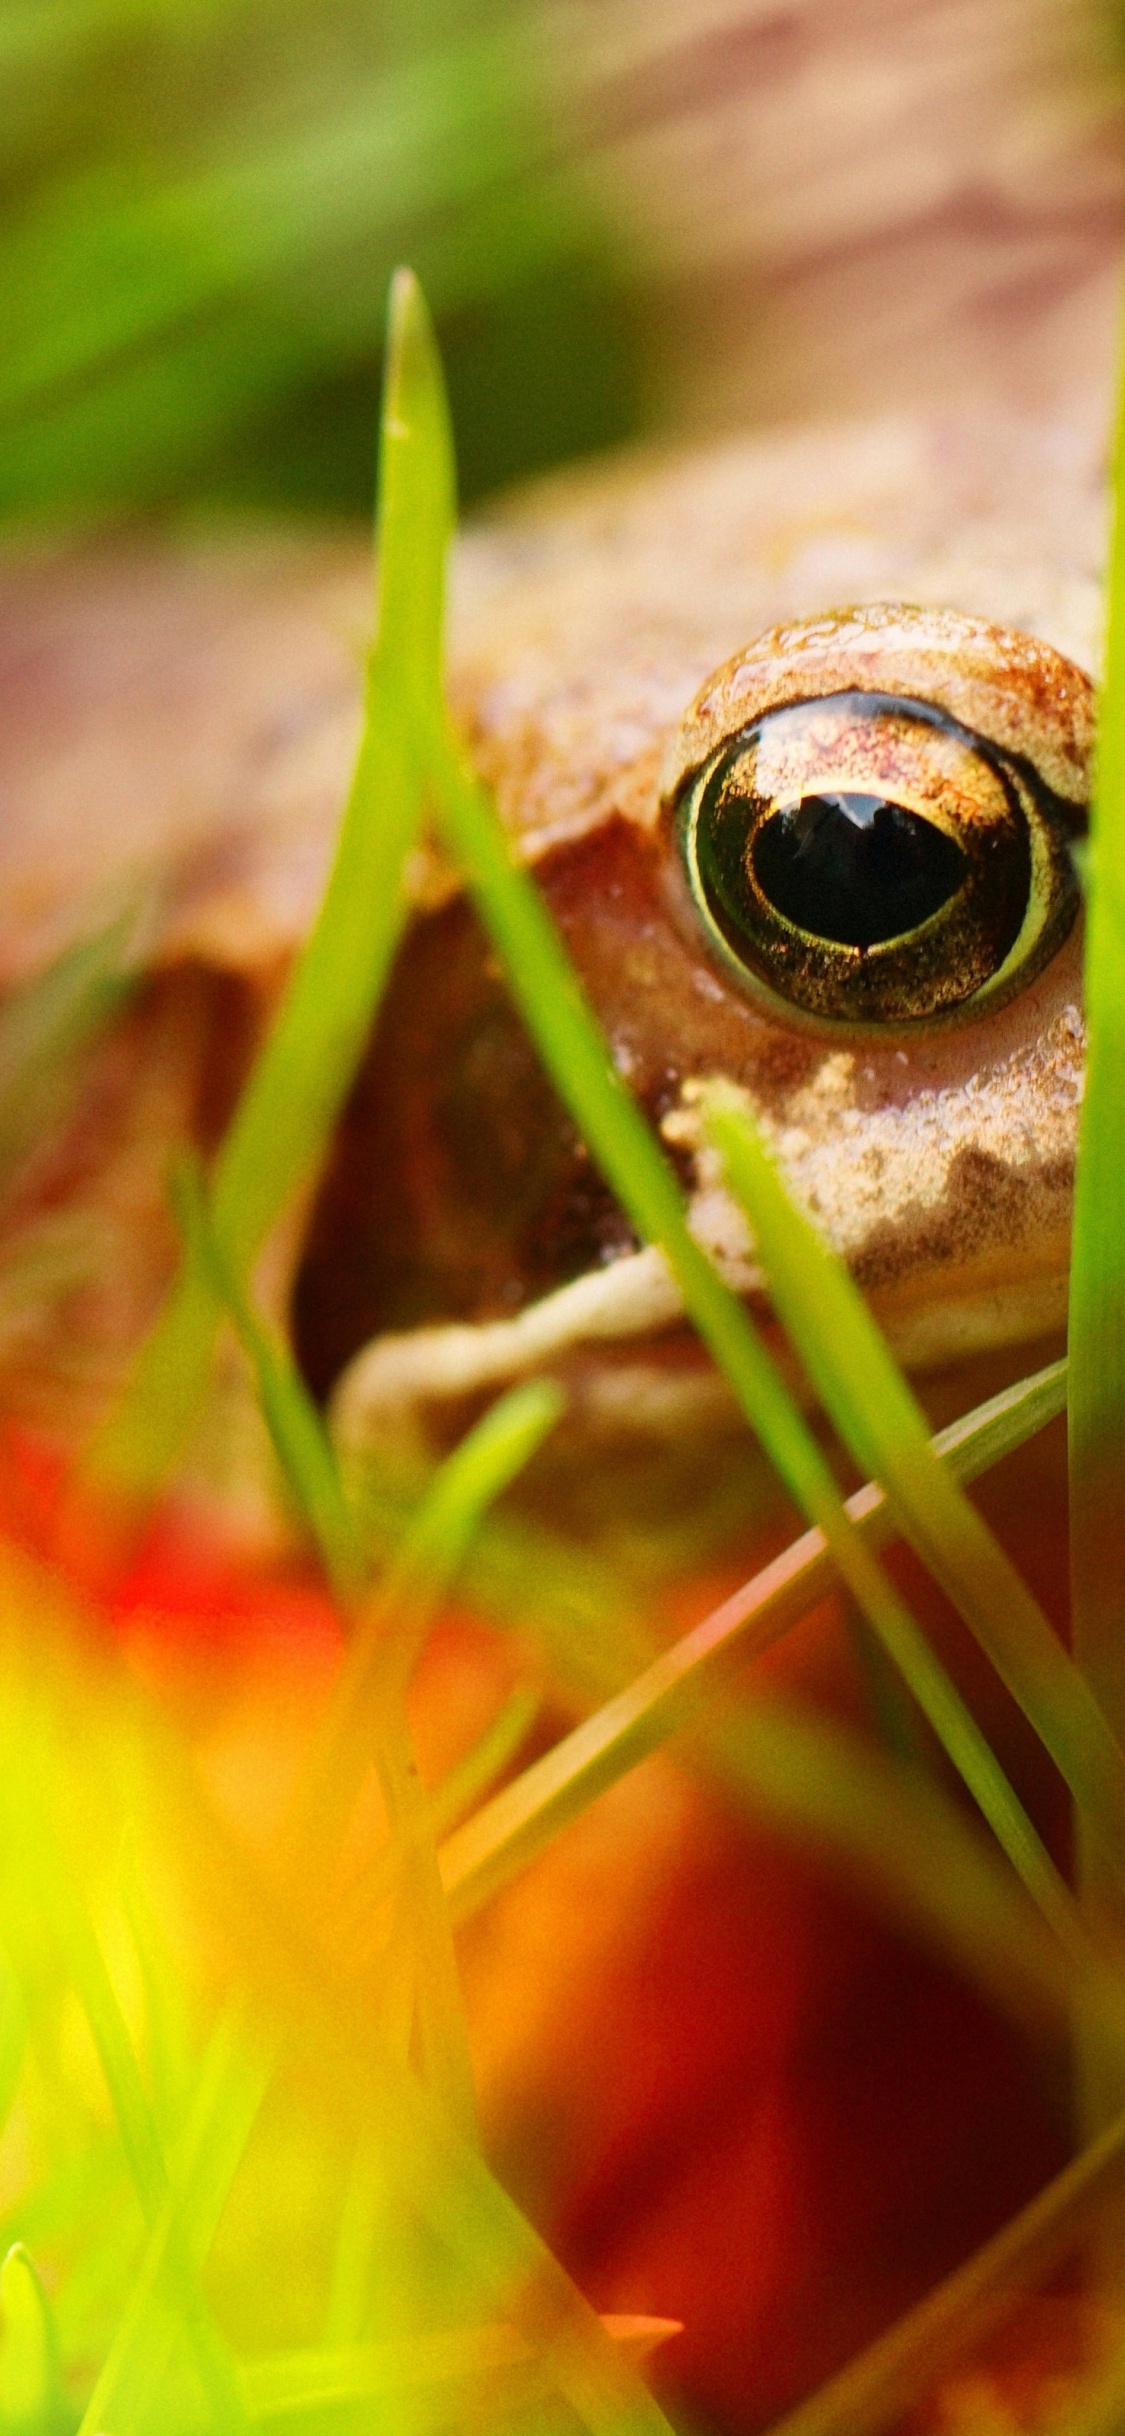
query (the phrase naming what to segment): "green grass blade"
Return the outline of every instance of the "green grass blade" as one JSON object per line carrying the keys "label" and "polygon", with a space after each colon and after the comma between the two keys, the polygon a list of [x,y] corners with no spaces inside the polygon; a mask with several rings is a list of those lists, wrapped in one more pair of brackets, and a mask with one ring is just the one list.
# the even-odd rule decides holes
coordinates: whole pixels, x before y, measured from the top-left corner
{"label": "green grass blade", "polygon": [[[481,1736],[429,1794],[426,1803],[426,1829],[435,1846],[452,1832],[483,1802],[495,1780],[513,1760],[543,1708],[543,1694],[523,1684],[513,1692]],[[341,1936],[353,1944],[392,1882],[394,1852],[384,1848],[360,1874],[350,1888],[341,1925]]]}
{"label": "green grass blade", "polygon": [[[385,2301],[387,2282],[385,2259],[391,2248],[384,2233],[388,2196],[379,2140],[371,2124],[365,2124],[355,2145],[337,2222],[328,2301],[319,2359],[325,2352],[357,2345],[371,2332],[372,2294]],[[377,2276],[377,2264],[385,2267],[382,2277]],[[247,2388],[248,2405],[256,2407]]]}
{"label": "green grass blade", "polygon": [[[1100,697],[1087,879],[1085,990],[1088,1039],[1075,1194],[1068,1333],[1071,1358],[1069,1445],[1071,1637],[1074,1654],[1119,1739],[1125,1742],[1125,392],[1119,405],[1104,681]],[[1092,2131],[1125,2104],[1125,2070],[1120,2051],[1093,2037],[1081,2040],[1081,2114]],[[1079,1875],[1090,1916],[1103,1916],[1120,1939],[1125,1913],[1120,1883],[1111,1883],[1101,1855],[1079,1825]]]}
{"label": "green grass blade", "polygon": [[62,2382],[58,2336],[52,2306],[28,2252],[22,2244],[14,2244],[0,2265],[0,2424],[5,2436],[52,2436],[67,2425],[70,2413]]}
{"label": "green grass blade", "polygon": [[[204,2389],[221,2425],[235,2429],[244,2421],[232,2362],[197,2285],[195,2266],[182,2241],[179,2221],[172,2209],[169,2174],[160,2138],[121,2010],[94,1927],[77,1892],[66,1855],[56,1843],[35,1784],[25,1780],[21,1808],[27,1885],[42,1916],[49,1922],[90,2029],[113,2108],[121,2143],[150,2234],[168,2218],[168,2235],[161,2252],[161,2276],[194,2355]],[[8,1759],[9,1780],[16,1774],[15,1761]]]}
{"label": "green grass blade", "polygon": [[[443,585],[454,507],[451,439],[441,368],[423,299],[410,273],[397,273],[390,303],[387,376],[381,425],[378,626],[367,674],[364,731],[326,895],[217,1161],[212,1188],[213,1219],[225,1255],[240,1285],[273,1224],[317,1166],[365,1043],[407,912],[403,867],[420,819],[421,779],[416,739],[432,720],[440,696]],[[194,1268],[184,1273],[141,1353],[125,1398],[90,1452],[87,1477],[140,1504],[155,1492],[176,1458],[206,1385],[220,1309],[214,1289]]]}
{"label": "green grass blade", "polygon": [[[696,1720],[704,1706],[748,1660],[773,1644],[831,1589],[837,1576],[824,1533],[813,1528],[651,1663],[637,1679],[601,1706],[450,1837],[442,1852],[443,1875],[455,1919],[465,1918],[529,1862],[574,1817],[651,1752]],[[1066,1365],[1060,1362],[996,1397],[943,1432],[934,1441],[936,1454],[966,1480],[1008,1452],[1061,1410],[1065,1401]],[[868,1483],[846,1502],[853,1524],[879,1546],[894,1535],[894,1518],[882,1489]]]}
{"label": "green grass blade", "polygon": [[119,1873],[122,1910],[140,1975],[144,2006],[143,2043],[156,2128],[165,2156],[181,2129],[195,2075],[187,1994],[173,1955],[153,1913],[143,1882],[134,1827],[130,1824],[124,1837]]}
{"label": "green grass blade", "polygon": [[410,1613],[413,1620],[411,1639],[416,1641],[419,1618],[429,1615],[459,1568],[486,1512],[532,1458],[561,1417],[567,1400],[561,1387],[551,1380],[535,1380],[518,1385],[496,1401],[443,1462],[408,1526],[377,1602],[377,1608]]}
{"label": "green grass blade", "polygon": [[953,1477],[964,1485],[1013,1452],[1066,1409],[1069,1372],[1065,1356],[1015,1382],[938,1433],[932,1442],[936,1454],[946,1463]]}
{"label": "green grass blade", "polygon": [[421,2078],[463,2141],[474,2147],[480,2142],[467,2028],[447,1906],[438,1868],[436,1850],[404,1711],[395,1703],[373,1722],[373,1751],[385,1798],[395,1866],[395,1915],[383,1970],[384,1987],[408,1992],[403,2062],[409,2061],[411,2016],[416,2033]]}
{"label": "green grass blade", "polygon": [[292,1833],[299,1843],[315,1837],[319,1849],[333,1851],[373,1755],[373,1721],[390,1695],[401,1699],[437,1606],[453,1579],[488,1508],[528,1462],[559,1417],[564,1399],[552,1382],[525,1383],[497,1401],[440,1467],[404,1534],[397,1555],[379,1589],[356,1614],[352,1639],[311,1758],[306,1782],[296,1800]]}
{"label": "green grass blade", "polygon": [[[192,2311],[184,2309],[181,2293],[179,2321],[158,2305],[162,2287],[178,2253],[196,2275],[203,2264],[268,2083],[270,2065],[251,2062],[241,2049],[237,2022],[231,2016],[212,2037],[172,2182],[150,2231],[141,2267],[121,2314],[114,2339],[83,2413],[78,2436],[95,2436],[108,2429],[125,2436],[147,2424],[154,2397],[159,2397],[180,2326],[195,2333]],[[230,2379],[218,2399],[217,2425],[224,2431],[246,2425],[241,2396]]]}
{"label": "green grass blade", "polygon": [[45,1900],[49,1902],[72,1982],[89,2024],[108,2089],[128,2165],[146,2218],[153,2221],[167,2191],[167,2176],[159,2138],[128,2033],[93,1927],[79,1902],[70,1898],[69,1878],[62,1855],[45,1853],[39,1884]]}
{"label": "green grass blade", "polygon": [[[528,2343],[510,2326],[495,2322],[421,2335],[408,2345],[386,2341],[345,2345],[319,2351],[297,2352],[253,2363],[244,2373],[244,2388],[253,2424],[287,2430],[297,2414],[381,2401],[405,2384],[432,2398],[432,2409],[422,2408],[421,2425],[456,2423],[462,2412],[467,2425],[473,2426],[482,2397],[487,2395],[490,2419],[500,2425],[509,2411],[547,2397],[550,2388]],[[620,2330],[606,2329],[620,2342]]]}
{"label": "green grass blade", "polygon": [[1088,1044],[1075,1197],[1069,1324],[1072,1372],[1069,1406],[1073,1628],[1075,1651],[1104,1702],[1111,1723],[1125,1730],[1125,1318],[1125,410],[1119,428],[1115,482],[1116,515],[1110,567],[1105,678],[1100,701],[1091,825],[1085,976]]}
{"label": "green grass blade", "polygon": [[329,1869],[370,1765],[377,1766],[387,1808],[396,1881],[396,1920],[386,1970],[405,1987],[404,2036],[416,2018],[427,2082],[467,2142],[476,2139],[475,2110],[466,2034],[448,1916],[438,1869],[434,1833],[415,1767],[403,1703],[411,1673],[436,1611],[486,1511],[532,1456],[560,1415],[563,1398],[550,1382],[532,1382],[501,1398],[442,1464],[405,1533],[395,1559],[376,1594],[352,1608],[352,1636],[286,1830],[286,1855],[315,1885]]}
{"label": "green grass blade", "polygon": [[6,2128],[18,2089],[27,2046],[28,2024],[22,1995],[5,1953],[0,1952],[0,2136]]}
{"label": "green grass blade", "polygon": [[447,1835],[476,1808],[525,1743],[543,1708],[543,1692],[531,1685],[518,1685],[474,1744],[435,1787],[429,1804],[432,1832],[438,1837]]}
{"label": "green grass blade", "polygon": [[473,2290],[489,2296],[489,2309],[514,2324],[541,2362],[552,2388],[563,2395],[590,2436],[671,2436],[670,2424],[592,2308],[479,2155],[452,2136],[411,2074],[400,2072],[386,2120],[388,2150],[404,2191],[450,2253],[466,2266]]}
{"label": "green grass blade", "polygon": [[204,1184],[197,1163],[186,1160],[178,1165],[171,1183],[172,1197],[190,1266],[201,1275],[224,1306],[253,1369],[260,1404],[280,1464],[297,1509],[319,1553],[344,1614],[357,1593],[367,1570],[361,1535],[343,1492],[334,1452],[321,1419],[287,1346],[262,1324],[239,1285],[212,1219]]}
{"label": "green grass blade", "polygon": [[[342,1805],[358,1788],[361,1766],[374,1756],[386,1797],[397,1871],[394,1969],[406,1955],[426,2079],[466,2139],[476,2138],[475,2107],[463,2011],[428,1809],[418,1780],[402,1705],[412,1650],[419,1647],[440,1594],[461,1559],[486,1506],[539,1444],[561,1407],[557,1390],[539,1385],[516,1392],[504,1411],[494,1410],[440,1470],[365,1626],[356,1602],[364,1569],[361,1548],[322,1424],[288,1354],[262,1329],[233,1279],[195,1171],[184,1167],[177,1177],[176,1201],[188,1248],[225,1303],[256,1370],[260,1399],[280,1458],[347,1614],[357,1621],[361,1650],[355,1668],[344,1670],[319,1783],[332,1791],[310,1831],[319,1850],[342,1822]],[[375,1689],[370,1643],[378,1630],[384,1640],[397,1615],[408,1626],[393,1677]]]}
{"label": "green grass blade", "polygon": [[825,1247],[804,1214],[794,1205],[742,1102],[718,1085],[704,1095],[709,1135],[723,1158],[728,1184],[750,1220],[776,1305],[827,1412],[858,1461],[883,1481],[902,1529],[953,1601],[1035,1729],[1118,1872],[1125,1872],[1125,1760],[1088,1685],[1068,1657],[1034,1598],[980,1516],[933,1456],[926,1421],[845,1266]]}

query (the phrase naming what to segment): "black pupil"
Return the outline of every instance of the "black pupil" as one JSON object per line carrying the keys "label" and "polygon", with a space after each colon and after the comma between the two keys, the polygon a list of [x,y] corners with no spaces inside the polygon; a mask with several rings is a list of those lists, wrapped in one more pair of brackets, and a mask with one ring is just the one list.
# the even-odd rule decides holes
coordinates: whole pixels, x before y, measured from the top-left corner
{"label": "black pupil", "polygon": [[939,910],[957,890],[966,875],[967,859],[954,839],[922,817],[877,795],[843,791],[812,794],[768,817],[754,837],[751,860],[759,887],[776,910],[798,927],[818,937],[862,950],[913,930]]}

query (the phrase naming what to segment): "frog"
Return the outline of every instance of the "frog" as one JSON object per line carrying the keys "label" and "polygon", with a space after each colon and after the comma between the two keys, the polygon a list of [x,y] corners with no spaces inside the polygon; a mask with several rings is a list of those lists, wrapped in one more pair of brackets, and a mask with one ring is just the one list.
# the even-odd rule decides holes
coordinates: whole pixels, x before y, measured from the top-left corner
{"label": "frog", "polygon": [[[556,476],[466,533],[454,567],[449,680],[455,719],[572,951],[616,1060],[678,1165],[696,1230],[740,1293],[766,1310],[752,1248],[702,1144],[694,1089],[716,1072],[741,1085],[797,1193],[869,1293],[898,1357],[918,1373],[1059,1336],[1083,1055],[1078,904],[1070,855],[1086,801],[1105,524],[1101,431],[1087,401],[1048,420],[962,406],[783,431]],[[166,1110],[119,1152],[132,1197],[111,1322],[88,1296],[92,1331],[136,1339],[175,1258],[159,1182],[162,1125],[214,1140],[317,902],[355,743],[370,581],[366,547],[350,535],[243,534],[52,554],[9,568],[3,591],[6,798],[0,984],[35,971],[130,867],[155,887],[131,1056],[115,1049],[122,1106],[155,1068],[144,1042],[161,1034]],[[541,1075],[455,873],[429,843],[411,861],[412,918],[385,1005],[286,1279],[299,1358],[349,1449],[437,1420],[448,1432],[480,1396],[547,1362],[565,1372],[582,1431],[681,1436],[723,1410],[723,1392],[693,1350],[660,1256],[636,1243]],[[815,941],[824,906],[792,922],[753,881],[751,911],[718,910],[683,803],[738,735],[781,736],[797,702],[852,704],[823,765],[831,815],[795,760],[784,786],[862,842],[848,810],[889,802],[877,766],[899,753],[899,853],[942,837],[955,859],[990,789],[990,854],[1009,852],[1049,900],[1035,938],[1021,913],[995,974],[937,898],[902,950],[822,937],[795,979],[794,940]],[[892,956],[906,975],[930,956],[914,996],[810,984],[808,959],[873,976]],[[86,1164],[88,1190],[111,1205],[120,1185]]]}

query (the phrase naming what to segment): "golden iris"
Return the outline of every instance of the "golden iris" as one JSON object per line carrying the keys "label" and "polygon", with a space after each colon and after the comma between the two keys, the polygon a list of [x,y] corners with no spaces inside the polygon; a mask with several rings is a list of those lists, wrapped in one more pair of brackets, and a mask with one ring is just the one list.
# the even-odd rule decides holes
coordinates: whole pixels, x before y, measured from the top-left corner
{"label": "golden iris", "polygon": [[1055,796],[1028,762],[966,729],[941,709],[920,701],[851,690],[773,710],[720,746],[687,784],[678,809],[682,853],[694,899],[715,946],[742,977],[810,1014],[857,1023],[907,1023],[994,1004],[1030,979],[1057,949],[1074,919],[1079,893],[1069,846],[1076,810]]}

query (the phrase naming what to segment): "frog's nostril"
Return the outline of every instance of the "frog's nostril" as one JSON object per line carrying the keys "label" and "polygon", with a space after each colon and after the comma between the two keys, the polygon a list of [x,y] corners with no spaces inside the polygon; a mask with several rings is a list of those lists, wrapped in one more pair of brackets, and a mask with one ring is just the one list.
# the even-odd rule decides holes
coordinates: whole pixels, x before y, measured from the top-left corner
{"label": "frog's nostril", "polygon": [[883,797],[855,791],[814,792],[770,816],[754,835],[751,853],[757,885],[775,909],[806,933],[863,950],[915,929],[948,903],[969,874],[968,859],[954,839],[918,814]]}

